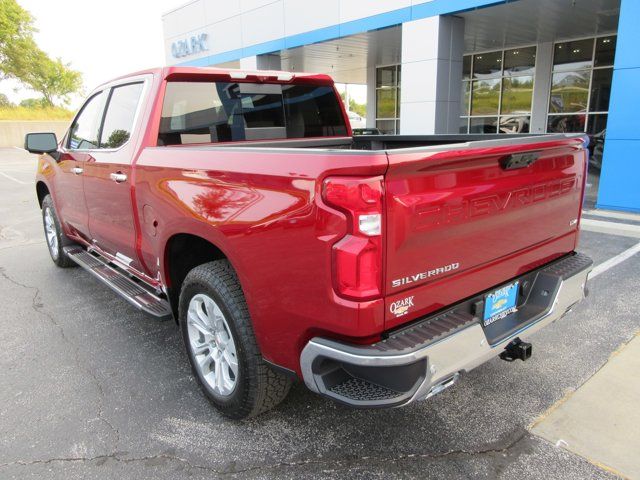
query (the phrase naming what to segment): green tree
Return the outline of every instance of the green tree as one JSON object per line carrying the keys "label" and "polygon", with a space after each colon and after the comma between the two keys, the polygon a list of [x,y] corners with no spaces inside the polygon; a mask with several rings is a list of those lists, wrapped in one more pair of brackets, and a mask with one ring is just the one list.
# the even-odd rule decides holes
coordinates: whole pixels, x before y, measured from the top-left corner
{"label": "green tree", "polygon": [[0,108],[14,107],[15,106],[8,98],[5,94],[0,93]]}
{"label": "green tree", "polygon": [[28,50],[34,46],[32,35],[34,30],[33,25],[33,18],[28,12],[20,7],[15,0],[0,0],[0,74],[3,76],[12,76],[15,64],[20,63],[20,54],[24,54]]}
{"label": "green tree", "polygon": [[[362,117],[366,117],[367,108],[366,104],[361,104],[357,102],[352,98],[349,99],[349,104],[347,108],[348,111],[351,111],[356,113]],[[343,104],[346,100],[346,90],[340,93],[341,100],[342,98]]]}
{"label": "green tree", "polygon": [[128,131],[121,129],[116,129],[111,133],[109,137],[105,143],[105,147],[110,148],[116,148],[122,145],[128,141],[130,134]]}
{"label": "green tree", "polygon": [[14,78],[35,91],[43,95],[45,105],[53,106],[57,101],[67,103],[70,95],[81,90],[82,84],[81,74],[73,70],[59,59],[53,60],[37,46],[33,37],[33,17],[14,0],[0,0],[0,78]]}
{"label": "green tree", "polygon": [[42,98],[28,98],[21,101],[20,100],[19,106],[29,108],[42,108],[45,106]]}
{"label": "green tree", "polygon": [[349,104],[349,110],[354,112],[361,116],[361,117],[365,118],[366,116],[367,107],[366,104],[362,104],[357,102],[353,99],[351,97]]}
{"label": "green tree", "polygon": [[82,86],[82,78],[80,73],[71,69],[69,64],[63,63],[61,59],[52,60],[40,50],[36,55],[33,63],[26,69],[22,73],[19,79],[33,90],[42,94],[45,106],[54,106],[58,100],[63,104],[68,104],[70,95],[81,90]]}

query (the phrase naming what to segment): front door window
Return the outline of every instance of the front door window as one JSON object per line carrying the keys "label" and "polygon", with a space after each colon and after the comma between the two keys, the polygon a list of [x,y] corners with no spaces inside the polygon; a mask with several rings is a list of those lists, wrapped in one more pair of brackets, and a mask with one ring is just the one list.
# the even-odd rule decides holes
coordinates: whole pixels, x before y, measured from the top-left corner
{"label": "front door window", "polygon": [[81,150],[94,149],[98,148],[99,142],[99,134],[106,97],[106,92],[99,92],[92,96],[84,105],[71,126],[69,136],[67,147],[72,150]]}

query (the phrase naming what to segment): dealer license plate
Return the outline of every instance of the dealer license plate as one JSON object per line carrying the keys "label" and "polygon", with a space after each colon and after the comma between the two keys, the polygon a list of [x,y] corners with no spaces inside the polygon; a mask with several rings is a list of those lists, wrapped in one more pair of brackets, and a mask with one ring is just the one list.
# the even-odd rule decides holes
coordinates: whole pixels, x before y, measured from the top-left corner
{"label": "dealer license plate", "polygon": [[487,294],[485,298],[484,316],[483,321],[485,327],[499,320],[516,311],[519,282],[515,282],[500,288],[491,293]]}

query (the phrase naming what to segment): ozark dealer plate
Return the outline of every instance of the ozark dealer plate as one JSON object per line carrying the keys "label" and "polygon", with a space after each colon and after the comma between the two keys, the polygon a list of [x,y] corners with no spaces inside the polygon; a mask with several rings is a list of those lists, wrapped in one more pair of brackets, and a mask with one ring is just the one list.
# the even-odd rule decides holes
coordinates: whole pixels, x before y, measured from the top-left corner
{"label": "ozark dealer plate", "polygon": [[483,321],[485,327],[503,318],[517,310],[516,306],[518,293],[519,281],[517,281],[492,292],[485,296],[485,301]]}

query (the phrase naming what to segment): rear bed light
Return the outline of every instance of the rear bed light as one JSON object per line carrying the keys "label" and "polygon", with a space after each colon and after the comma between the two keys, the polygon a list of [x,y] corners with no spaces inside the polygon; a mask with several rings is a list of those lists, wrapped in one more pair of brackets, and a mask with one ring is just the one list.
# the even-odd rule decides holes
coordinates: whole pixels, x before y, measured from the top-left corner
{"label": "rear bed light", "polygon": [[331,177],[324,182],[323,199],[330,206],[346,214],[347,220],[347,234],[333,246],[332,256],[335,288],[338,294],[352,299],[366,300],[378,297],[382,294],[382,177]]}

